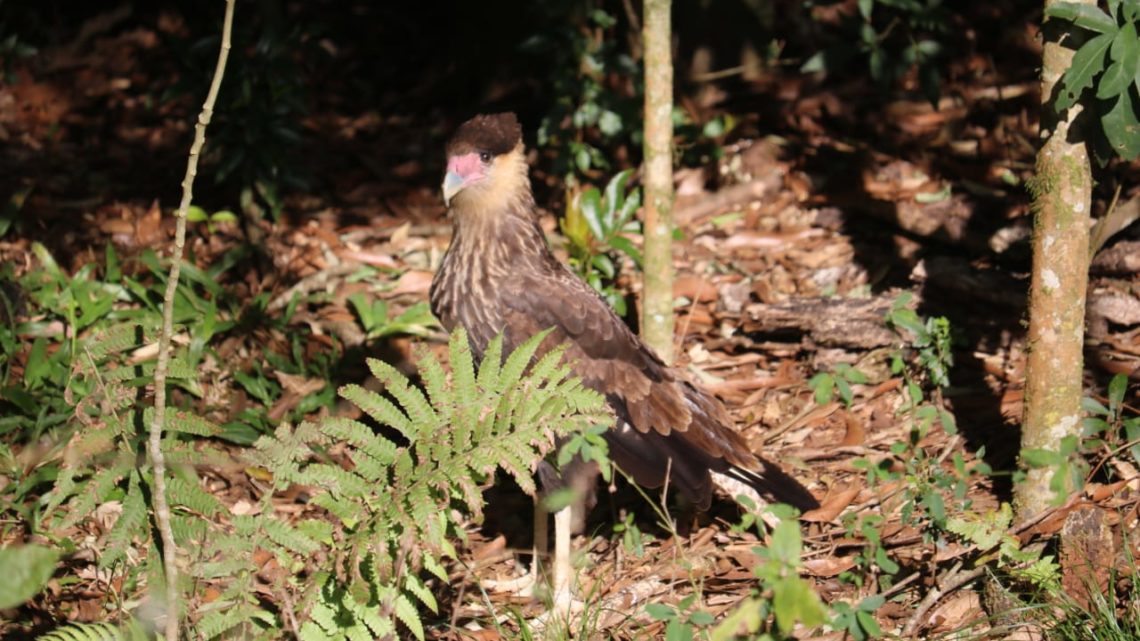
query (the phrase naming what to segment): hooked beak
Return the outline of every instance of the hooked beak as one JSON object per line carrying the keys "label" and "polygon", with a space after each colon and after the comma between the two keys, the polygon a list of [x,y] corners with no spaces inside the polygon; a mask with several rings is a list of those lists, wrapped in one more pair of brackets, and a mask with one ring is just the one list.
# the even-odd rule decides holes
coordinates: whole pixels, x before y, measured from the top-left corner
{"label": "hooked beak", "polygon": [[445,176],[442,186],[443,197],[445,202],[445,206],[450,206],[450,201],[457,193],[463,189],[464,185],[464,178],[454,171],[448,171]]}

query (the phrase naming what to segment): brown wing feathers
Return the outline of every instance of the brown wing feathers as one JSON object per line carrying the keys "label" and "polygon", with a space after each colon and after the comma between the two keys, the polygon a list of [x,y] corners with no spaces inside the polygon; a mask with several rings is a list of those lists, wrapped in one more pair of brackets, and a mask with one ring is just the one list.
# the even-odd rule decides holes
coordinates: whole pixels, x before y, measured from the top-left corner
{"label": "brown wing feathers", "polygon": [[[586,385],[604,394],[619,421],[607,434],[613,460],[642,486],[661,487],[668,471],[671,483],[700,507],[707,507],[712,493],[711,472],[725,473],[779,500],[807,510],[819,505],[805,488],[774,465],[757,457],[733,427],[731,418],[719,402],[659,360],[592,289],[550,255],[533,209],[528,179],[513,188],[527,190],[488,215],[482,202],[478,212],[463,210],[470,205],[452,204],[454,231],[452,243],[432,287],[432,309],[448,329],[462,323],[471,335],[485,337],[504,331],[508,350],[542,329],[555,328],[542,350],[568,341],[567,360]],[[512,113],[476,117],[462,125],[447,146],[448,156],[477,152],[510,157],[521,152],[521,129]],[[467,274],[512,273],[503,283],[470,282]],[[493,168],[485,179],[511,184],[512,176],[497,177]],[[492,270],[487,261],[506,261]],[[471,323],[498,325],[470,327]],[[471,261],[484,263],[472,269]],[[479,300],[470,299],[476,289]]]}

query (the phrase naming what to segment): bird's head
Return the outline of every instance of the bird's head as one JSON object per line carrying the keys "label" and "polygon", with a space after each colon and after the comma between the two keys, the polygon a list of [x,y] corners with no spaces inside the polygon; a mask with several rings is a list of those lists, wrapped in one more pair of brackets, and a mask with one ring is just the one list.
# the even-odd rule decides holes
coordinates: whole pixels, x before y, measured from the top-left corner
{"label": "bird's head", "polygon": [[505,202],[513,195],[522,191],[529,193],[529,186],[526,182],[526,164],[523,150],[521,126],[513,112],[476,116],[461,125],[446,147],[447,168],[442,187],[445,204],[450,208],[462,204],[464,208],[487,209],[486,205]]}

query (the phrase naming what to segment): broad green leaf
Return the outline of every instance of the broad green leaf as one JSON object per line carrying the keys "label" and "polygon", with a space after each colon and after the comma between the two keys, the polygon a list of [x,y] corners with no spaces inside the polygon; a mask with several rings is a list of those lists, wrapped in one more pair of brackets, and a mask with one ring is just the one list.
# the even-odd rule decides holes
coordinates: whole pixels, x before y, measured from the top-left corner
{"label": "broad green leaf", "polygon": [[196,205],[190,205],[186,211],[186,221],[193,223],[204,222],[208,220],[209,216],[205,210]]}
{"label": "broad green leaf", "polygon": [[826,619],[826,611],[818,596],[807,582],[797,577],[790,577],[779,582],[773,589],[773,610],[778,628],[786,633],[790,633],[798,621],[808,628],[824,623]]}
{"label": "broad green leaf", "polygon": [[618,214],[625,196],[625,189],[628,179],[633,174],[633,169],[627,169],[615,175],[608,183],[605,189],[604,196],[604,202],[605,214],[610,228],[613,229],[621,225],[614,222]]}
{"label": "broad green leaf", "polygon": [[1059,113],[1076,104],[1084,90],[1092,86],[1094,77],[1104,68],[1106,51],[1112,43],[1114,35],[1105,33],[1088,41],[1074,54],[1070,68],[1065,73],[1062,79],[1062,88],[1055,102],[1055,109]]}
{"label": "broad green leaf", "polygon": [[1124,62],[1117,61],[1109,65],[1097,84],[1096,98],[1101,99],[1108,99],[1117,96],[1127,89],[1129,85],[1133,84],[1135,74],[1127,71]]}
{"label": "broad green leaf", "polygon": [[635,245],[625,236],[616,235],[609,238],[609,245],[613,248],[618,250],[630,257],[634,262],[636,266],[641,267],[642,263],[642,254]]}
{"label": "broad green leaf", "polygon": [[1081,399],[1081,408],[1088,413],[1101,416],[1106,416],[1110,415],[1110,410],[1097,400],[1089,397],[1085,397]]}
{"label": "broad green leaf", "polygon": [[1105,134],[1114,150],[1125,160],[1131,161],[1140,155],[1140,121],[1137,116],[1136,107],[1131,96],[1131,91],[1122,91],[1119,96],[1116,105],[1107,113],[1101,119]]}
{"label": "broad green leaf", "polygon": [[645,608],[646,613],[655,620],[660,621],[665,621],[675,617],[675,611],[671,606],[660,603],[648,603]]}
{"label": "broad green leaf", "polygon": [[18,607],[33,597],[41,591],[53,574],[59,557],[59,551],[43,546],[31,544],[17,547],[8,547],[0,549],[0,568],[4,568],[4,580],[0,582],[0,609],[8,609]]}
{"label": "broad green leaf", "polygon": [[1045,18],[1055,18],[1070,21],[1079,26],[1102,34],[1114,32],[1117,27],[1115,20],[1094,5],[1070,2],[1060,2],[1049,5],[1045,10]]}
{"label": "broad green leaf", "polygon": [[621,117],[617,114],[608,110],[604,110],[599,118],[598,123],[599,130],[606,136],[611,137],[621,133],[623,126]]}
{"label": "broad green leaf", "polygon": [[1036,468],[1040,468],[1054,466],[1064,462],[1064,458],[1058,453],[1054,451],[1042,449],[1026,449],[1021,451],[1021,459],[1023,463],[1029,467]]}
{"label": "broad green leaf", "polygon": [[1114,413],[1121,405],[1127,389],[1128,377],[1123,374],[1116,374],[1110,382],[1108,388],[1108,394],[1111,408]]}
{"label": "broad green leaf", "polygon": [[604,225],[601,216],[601,208],[600,195],[597,189],[593,188],[587,188],[580,193],[579,198],[579,205],[582,215],[595,238],[599,240],[605,240],[607,230]]}

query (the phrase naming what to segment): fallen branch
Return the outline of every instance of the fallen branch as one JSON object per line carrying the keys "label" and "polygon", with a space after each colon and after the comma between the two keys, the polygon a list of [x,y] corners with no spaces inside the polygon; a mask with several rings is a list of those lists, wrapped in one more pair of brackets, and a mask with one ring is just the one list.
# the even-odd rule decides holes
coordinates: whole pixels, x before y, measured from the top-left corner
{"label": "fallen branch", "polygon": [[980,577],[985,573],[987,566],[983,565],[965,572],[961,571],[961,562],[959,562],[937,582],[935,586],[923,599],[918,605],[905,626],[902,633],[903,637],[913,637],[916,631],[928,612],[946,595]]}

